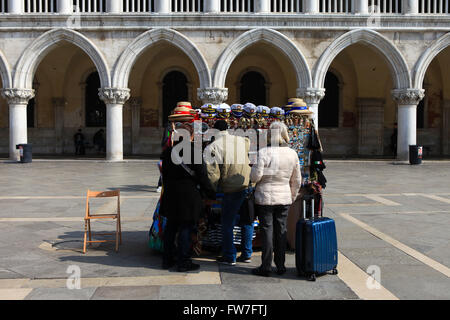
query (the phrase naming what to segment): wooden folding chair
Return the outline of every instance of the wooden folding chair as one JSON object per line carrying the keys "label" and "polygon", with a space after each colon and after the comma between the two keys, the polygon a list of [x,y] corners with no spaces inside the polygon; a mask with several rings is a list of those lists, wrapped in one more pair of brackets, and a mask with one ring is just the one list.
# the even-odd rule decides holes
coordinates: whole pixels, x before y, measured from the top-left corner
{"label": "wooden folding chair", "polygon": [[[83,253],[86,253],[86,244],[90,243],[115,242],[116,244],[115,251],[118,252],[119,243],[122,244],[121,222],[120,215],[120,190],[110,191],[92,191],[88,190],[87,193],[86,203],[85,224],[84,242],[83,249]],[[116,219],[116,233],[99,233],[94,235],[116,235],[115,240],[92,240],[91,227],[90,221],[94,219]],[[90,198],[105,198],[108,197],[117,197],[117,212],[114,214],[91,214],[90,211],[89,202]],[[87,234],[89,234],[89,240],[87,240]]]}

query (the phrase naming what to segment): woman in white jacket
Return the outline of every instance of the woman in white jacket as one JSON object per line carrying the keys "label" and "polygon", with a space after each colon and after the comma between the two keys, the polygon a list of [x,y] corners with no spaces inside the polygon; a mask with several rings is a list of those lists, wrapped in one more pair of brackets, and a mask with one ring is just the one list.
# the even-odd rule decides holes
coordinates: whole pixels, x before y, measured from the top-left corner
{"label": "woman in white jacket", "polygon": [[276,267],[276,273],[280,275],[286,273],[285,262],[285,255],[287,239],[286,235],[287,233],[286,225],[288,213],[290,205],[294,202],[301,185],[301,175],[299,161],[298,157],[295,151],[288,146],[289,140],[288,131],[286,125],[281,122],[274,122],[270,127],[267,138],[268,142],[268,146],[259,150],[258,154],[257,163],[252,167],[251,176],[252,183],[256,184],[255,197],[256,213],[259,218],[262,238],[262,263],[260,267],[252,270],[254,275],[269,276],[272,271],[272,258],[273,254]]}

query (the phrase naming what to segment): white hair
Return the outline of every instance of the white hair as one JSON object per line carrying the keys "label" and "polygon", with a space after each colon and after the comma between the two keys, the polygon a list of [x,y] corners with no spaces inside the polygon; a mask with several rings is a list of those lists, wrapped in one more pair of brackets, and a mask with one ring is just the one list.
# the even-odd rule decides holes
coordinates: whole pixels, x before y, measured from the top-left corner
{"label": "white hair", "polygon": [[268,133],[267,138],[268,144],[275,145],[279,145],[277,146],[288,144],[290,140],[287,126],[282,122],[278,121],[271,123]]}

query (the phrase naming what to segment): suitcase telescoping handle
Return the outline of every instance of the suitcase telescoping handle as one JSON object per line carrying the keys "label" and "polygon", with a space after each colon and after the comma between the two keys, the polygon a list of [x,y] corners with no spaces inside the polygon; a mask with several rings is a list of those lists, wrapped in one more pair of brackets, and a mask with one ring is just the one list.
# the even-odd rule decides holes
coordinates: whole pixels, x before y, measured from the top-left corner
{"label": "suitcase telescoping handle", "polygon": [[[306,220],[306,200],[303,200],[303,219]],[[313,196],[311,200],[312,214],[311,219],[314,218],[314,198]]]}

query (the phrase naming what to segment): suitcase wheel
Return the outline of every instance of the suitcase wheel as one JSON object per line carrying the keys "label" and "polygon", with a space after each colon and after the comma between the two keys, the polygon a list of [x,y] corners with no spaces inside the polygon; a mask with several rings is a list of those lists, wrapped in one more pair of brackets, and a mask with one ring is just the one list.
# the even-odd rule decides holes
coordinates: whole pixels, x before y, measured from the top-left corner
{"label": "suitcase wheel", "polygon": [[337,275],[338,274],[338,270],[336,268],[332,270],[332,275]]}
{"label": "suitcase wheel", "polygon": [[316,275],[315,274],[311,274],[308,279],[308,281],[316,281]]}

